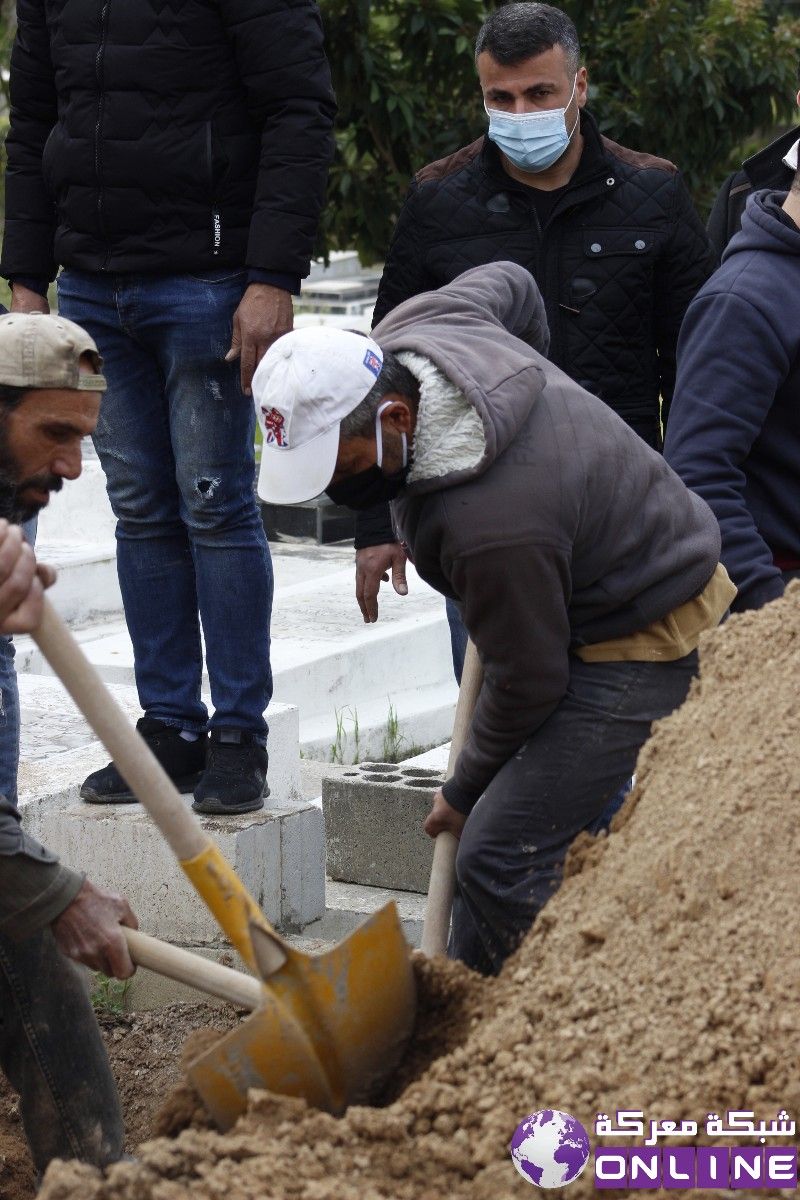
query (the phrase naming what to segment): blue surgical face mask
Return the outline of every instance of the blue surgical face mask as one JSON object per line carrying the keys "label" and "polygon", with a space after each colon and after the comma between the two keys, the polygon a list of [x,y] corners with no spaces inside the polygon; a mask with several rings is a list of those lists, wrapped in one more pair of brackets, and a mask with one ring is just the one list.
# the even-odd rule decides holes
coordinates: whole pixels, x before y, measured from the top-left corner
{"label": "blue surgical face mask", "polygon": [[[559,108],[514,114],[486,107],[489,118],[488,136],[509,160],[521,170],[533,173],[544,171],[558,160],[565,152],[578,124],[579,112],[571,131],[566,130],[566,108]],[[575,95],[577,80],[576,75],[568,107]]]}

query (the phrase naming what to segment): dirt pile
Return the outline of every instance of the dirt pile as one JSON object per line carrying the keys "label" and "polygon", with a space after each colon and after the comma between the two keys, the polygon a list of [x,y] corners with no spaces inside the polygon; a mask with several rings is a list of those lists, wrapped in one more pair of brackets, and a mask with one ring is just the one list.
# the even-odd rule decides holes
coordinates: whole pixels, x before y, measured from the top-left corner
{"label": "dirt pile", "polygon": [[[770,1119],[782,1106],[800,1116],[800,923],[797,900],[800,853],[800,585],[761,612],[733,619],[702,646],[702,676],[682,709],[658,727],[639,760],[639,783],[612,836],[576,849],[566,880],[498,981],[464,985],[463,973],[452,974],[471,1018],[466,1038],[436,1060],[385,1109],[351,1109],[341,1121],[307,1110],[302,1104],[256,1095],[249,1115],[228,1136],[194,1129],[144,1145],[138,1164],[117,1164],[104,1180],[86,1168],[53,1166],[47,1176],[41,1200],[263,1200],[270,1197],[328,1200],[495,1200],[533,1194],[511,1167],[506,1146],[517,1123],[535,1108],[556,1107],[576,1115],[591,1132],[597,1112],[640,1107],[652,1118],[705,1120],[705,1114],[742,1106]],[[567,1193],[575,1200],[595,1195],[589,1168]],[[435,1041],[435,1008],[425,1036]]]}

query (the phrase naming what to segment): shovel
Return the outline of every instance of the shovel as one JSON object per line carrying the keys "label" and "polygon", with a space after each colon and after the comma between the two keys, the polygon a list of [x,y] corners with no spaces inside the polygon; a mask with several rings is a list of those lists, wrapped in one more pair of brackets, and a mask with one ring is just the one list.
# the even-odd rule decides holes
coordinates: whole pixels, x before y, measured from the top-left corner
{"label": "shovel", "polygon": [[[434,842],[434,851],[421,942],[421,950],[429,957],[446,952],[448,941],[455,882],[455,865],[459,839],[445,830],[438,834]],[[482,682],[482,669],[474,644],[468,640],[455,716],[447,769],[447,778],[451,777],[467,736]]]}
{"label": "shovel", "polygon": [[246,1108],[248,1088],[259,1088],[306,1099],[310,1105],[338,1114],[352,1103],[367,1103],[392,1075],[411,1037],[416,1011],[416,993],[410,953],[394,903],[387,905],[331,950],[316,957],[299,952],[278,936],[218,848],[192,814],[161,767],[118,706],[68,630],[45,599],[42,619],[34,640],[178,858],[180,865],[246,963],[261,979],[259,1005],[250,1017],[191,1065],[189,1075],[217,1124],[226,1130]]}

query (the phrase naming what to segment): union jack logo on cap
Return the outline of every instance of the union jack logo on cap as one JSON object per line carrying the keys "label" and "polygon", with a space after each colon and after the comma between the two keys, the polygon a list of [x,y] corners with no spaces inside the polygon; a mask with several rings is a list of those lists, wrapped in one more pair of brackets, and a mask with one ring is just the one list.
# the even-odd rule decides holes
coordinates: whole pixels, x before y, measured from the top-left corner
{"label": "union jack logo on cap", "polygon": [[287,448],[288,444],[286,437],[284,416],[275,407],[268,409],[262,408],[264,431],[264,442],[269,445],[275,445],[280,448]]}
{"label": "union jack logo on cap", "polygon": [[364,359],[364,364],[371,373],[378,379],[382,368],[382,360],[372,349],[367,349]]}

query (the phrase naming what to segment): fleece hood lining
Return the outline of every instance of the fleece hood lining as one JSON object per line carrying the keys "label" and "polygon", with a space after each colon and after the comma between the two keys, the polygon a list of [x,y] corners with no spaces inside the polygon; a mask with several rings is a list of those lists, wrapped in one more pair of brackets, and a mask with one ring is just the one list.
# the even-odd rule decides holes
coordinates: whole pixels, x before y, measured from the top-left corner
{"label": "fleece hood lining", "polygon": [[426,480],[438,479],[456,472],[475,469],[486,454],[487,446],[481,417],[459,388],[428,358],[412,351],[399,351],[396,356],[417,380],[421,389],[416,427],[412,447],[412,464],[407,481],[408,485]]}

